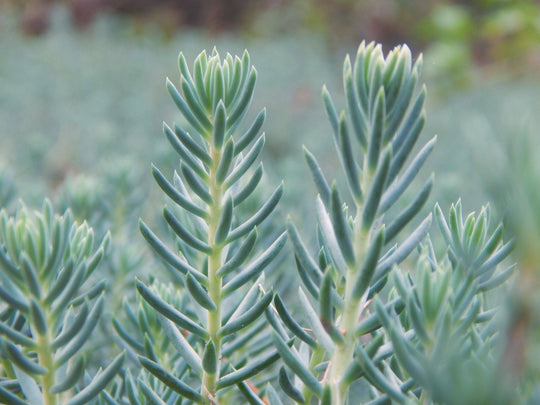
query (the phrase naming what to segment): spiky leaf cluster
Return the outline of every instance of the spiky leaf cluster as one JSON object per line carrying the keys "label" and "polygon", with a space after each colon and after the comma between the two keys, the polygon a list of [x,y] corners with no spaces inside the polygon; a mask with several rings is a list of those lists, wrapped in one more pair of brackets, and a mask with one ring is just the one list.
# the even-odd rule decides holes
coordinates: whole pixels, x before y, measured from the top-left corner
{"label": "spiky leaf cluster", "polygon": [[[255,212],[245,213],[241,204],[255,191],[263,175],[262,165],[256,163],[264,144],[264,134],[260,134],[266,111],[261,111],[246,129],[240,125],[252,99],[256,75],[246,51],[242,58],[227,55],[222,61],[215,50],[210,57],[204,52],[197,57],[190,72],[183,54],[179,58],[180,77],[178,89],[168,79],[166,88],[189,126],[164,124],[164,134],[180,158],[179,171],[174,173],[172,181],[155,166],[151,169],[157,184],[170,199],[172,206],[164,208],[163,215],[174,236],[175,248],[168,247],[141,220],[140,228],[144,237],[153,249],[177,274],[192,300],[193,313],[185,313],[166,302],[160,295],[139,281],[137,288],[142,297],[163,317],[162,324],[171,343],[181,356],[193,378],[187,382],[148,355],[140,356],[140,362],[150,373],[178,394],[195,403],[214,403],[230,394],[230,387],[238,386],[243,394],[256,396],[252,383],[246,382],[278,359],[277,351],[269,349],[271,339],[264,331],[265,321],[260,317],[273,298],[273,293],[263,290],[264,270],[276,257],[284,245],[286,237],[284,233],[259,252],[257,226],[271,214],[282,195],[282,186],[276,188]],[[150,389],[142,389],[147,400],[160,404],[158,393]],[[247,359],[258,354],[257,359],[248,363]]]}
{"label": "spiky leaf cluster", "polygon": [[0,387],[0,398],[3,403],[17,404],[58,404],[60,396],[71,399],[63,403],[71,405],[87,403],[101,391],[114,376],[122,364],[123,356],[118,356],[111,364],[84,387],[79,384],[85,371],[86,357],[81,350],[90,337],[98,322],[104,306],[104,282],[91,283],[89,279],[102,259],[108,243],[108,236],[97,244],[92,229],[85,223],[77,225],[69,211],[62,216],[54,215],[50,202],[46,201],[41,212],[30,212],[24,205],[17,210],[16,216],[11,217],[4,211],[0,212],[0,355],[2,362],[1,370],[4,377],[13,381]]}
{"label": "spiky leaf cluster", "polygon": [[[349,196],[344,199],[335,184],[329,185],[314,156],[305,149],[305,155],[319,193],[316,203],[319,250],[315,259],[309,252],[295,226],[289,222],[289,234],[294,247],[298,271],[303,282],[299,295],[310,334],[306,334],[290,315],[282,302],[276,300],[276,309],[287,328],[302,341],[298,352],[285,346],[286,336],[278,332],[273,336],[285,363],[303,384],[295,385],[284,368],[280,373],[280,382],[286,393],[297,402],[308,403],[314,395],[322,403],[347,404],[350,386],[361,377],[373,382],[382,373],[365,361],[377,352],[383,338],[368,334],[380,327],[359,327],[358,322],[365,314],[369,300],[385,286],[389,270],[404,260],[425,236],[431,221],[431,215],[424,218],[410,234],[401,237],[400,233],[418,214],[427,200],[433,181],[429,178],[406,204],[396,203],[409,187],[434,146],[434,138],[413,155],[413,150],[425,120],[424,110],[425,88],[415,93],[421,60],[413,64],[409,49],[405,46],[395,48],[385,58],[379,45],[361,43],[353,65],[348,56],[344,62],[343,81],[347,109],[338,114],[327,89],[323,88],[323,102],[333,131],[336,147],[348,186]],[[388,302],[388,306],[402,306],[402,302]]]}
{"label": "spiky leaf cluster", "polygon": [[[503,364],[501,349],[503,342],[499,333],[500,327],[494,318],[498,308],[491,296],[513,273],[516,266],[500,266],[513,247],[513,242],[502,242],[503,230],[501,223],[492,231],[489,225],[489,208],[484,206],[477,217],[472,212],[463,220],[461,202],[451,206],[447,220],[437,204],[435,214],[439,227],[449,247],[447,254],[442,261],[437,259],[434,248],[428,238],[414,273],[407,275],[397,269],[391,274],[399,296],[405,305],[406,318],[398,318],[393,309],[384,308],[380,300],[376,300],[375,306],[377,315],[393,345],[396,358],[404,372],[397,371],[393,377],[404,390],[422,390],[423,397],[437,403],[460,404],[489,403],[508,403],[513,402],[503,388],[495,383],[509,367]],[[405,403],[404,396],[400,399],[387,390],[380,390],[399,403]]]}
{"label": "spiky leaf cluster", "polygon": [[[119,336],[125,344],[128,351],[133,351],[133,354],[143,354],[153,349],[145,348],[151,343],[159,345],[157,351],[165,357],[169,348],[169,341],[164,333],[160,320],[160,315],[138,294],[136,307],[133,309],[128,299],[123,300],[122,307],[124,310],[125,320],[115,315],[112,320],[114,328]],[[166,302],[176,308],[182,308],[186,313],[186,307],[185,303],[188,299],[183,291],[176,289],[173,285],[161,283],[157,280],[154,280],[149,287],[154,294],[158,295]],[[156,353],[153,354],[147,353],[148,356],[156,357]],[[158,355],[163,362],[163,357]]]}

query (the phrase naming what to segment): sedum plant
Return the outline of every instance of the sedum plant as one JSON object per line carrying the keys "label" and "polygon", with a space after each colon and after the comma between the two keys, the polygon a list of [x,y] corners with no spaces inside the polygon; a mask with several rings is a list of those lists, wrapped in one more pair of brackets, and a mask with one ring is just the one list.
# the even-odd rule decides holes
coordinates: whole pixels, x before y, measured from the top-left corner
{"label": "sedum plant", "polygon": [[0,288],[0,352],[2,383],[0,387],[0,401],[7,404],[22,405],[54,405],[61,404],[72,405],[89,403],[111,381],[122,365],[123,355],[119,355],[87,384],[82,384],[82,376],[91,370],[87,367],[89,354],[85,352],[83,346],[90,339],[103,311],[105,282],[88,282],[102,260],[109,241],[107,236],[97,244],[92,229],[85,223],[78,225],[68,210],[63,216],[54,214],[50,202],[44,201],[42,212],[32,212],[22,205],[14,216],[9,216],[3,209],[0,213],[0,263],[1,267]]}
{"label": "sedum plant", "polygon": [[[349,392],[356,381],[362,379],[379,386],[389,365],[384,358],[377,362],[372,360],[384,340],[383,335],[375,332],[379,326],[369,312],[369,302],[378,295],[387,283],[389,271],[404,260],[425,236],[431,223],[431,215],[424,217],[411,233],[400,238],[401,231],[418,216],[429,195],[432,184],[431,177],[416,191],[405,207],[391,209],[408,189],[434,146],[435,137],[416,153],[411,153],[425,121],[424,105],[425,87],[415,94],[421,59],[414,64],[407,46],[397,47],[385,57],[379,45],[362,43],[358,50],[354,63],[347,57],[344,64],[343,82],[347,105],[346,110],[338,114],[327,89],[323,88],[323,100],[334,135],[335,143],[347,182],[349,195],[344,199],[335,183],[329,185],[313,155],[306,148],[305,155],[319,193],[316,201],[318,250],[313,257],[293,223],[289,221],[288,230],[294,249],[298,270],[303,283],[299,290],[302,312],[314,336],[308,335],[292,318],[281,301],[276,298],[276,309],[293,334],[302,342],[298,352],[287,347],[282,336],[275,334],[274,339],[285,364],[303,382],[301,386],[294,385],[284,367],[280,373],[280,385],[291,398],[300,403],[310,403],[315,396],[322,403],[344,404],[349,403]],[[403,309],[403,300],[386,298],[388,308]]]}
{"label": "sedum plant", "polygon": [[[261,317],[272,300],[273,292],[265,290],[263,270],[274,260],[284,245],[286,238],[285,232],[269,241],[265,236],[260,249],[257,228],[274,210],[282,194],[282,186],[278,187],[255,212],[245,212],[243,204],[255,190],[263,175],[262,165],[256,163],[266,139],[260,131],[266,115],[263,109],[246,129],[241,125],[252,98],[257,75],[246,51],[242,58],[227,55],[223,60],[215,50],[210,57],[204,52],[198,55],[191,72],[183,55],[179,57],[180,81],[178,90],[169,79],[166,86],[188,125],[164,125],[164,134],[180,158],[179,171],[169,180],[156,166],[151,169],[158,185],[169,198],[172,206],[164,209],[163,216],[173,234],[175,249],[169,247],[141,220],[140,227],[143,236],[159,256],[179,274],[191,301],[185,308],[175,308],[141,281],[137,281],[137,288],[142,297],[160,314],[160,322],[171,343],[182,356],[182,361],[168,369],[149,353],[139,356],[140,363],[154,376],[179,395],[194,403],[205,404],[221,403],[226,398],[233,402],[230,387],[235,386],[247,397],[257,397],[256,383],[248,380],[279,359],[278,352],[270,347],[270,336]],[[161,403],[156,392],[141,380],[140,384],[147,401]]]}
{"label": "sedum plant", "polygon": [[[231,404],[284,405],[293,403],[329,405],[517,403],[521,396],[504,381],[508,362],[514,370],[517,333],[505,331],[497,313],[516,266],[506,264],[514,243],[504,241],[502,225],[493,226],[489,206],[463,217],[461,201],[453,205],[446,216],[437,204],[432,215],[426,207],[434,177],[417,176],[437,141],[435,137],[417,146],[425,120],[425,87],[417,88],[422,59],[413,62],[409,48],[400,45],[384,56],[380,45],[362,43],[353,62],[347,57],[342,71],[346,108],[338,113],[326,86],[321,93],[347,189],[326,178],[315,156],[306,148],[303,152],[319,194],[308,208],[316,211],[317,227],[311,236],[288,219],[285,232],[268,221],[283,193],[282,184],[269,194],[262,190],[263,164],[257,163],[264,144],[265,109],[244,123],[254,92],[256,72],[246,51],[242,57],[201,52],[190,69],[182,53],[179,57],[180,78],[176,86],[167,79],[167,88],[182,117],[179,124],[163,125],[164,134],[179,158],[178,168],[170,175],[152,165],[153,178],[168,200],[163,212],[168,239],[139,219],[139,231],[173,280],[165,283],[152,274],[149,282],[135,281],[137,296],[124,295],[127,277],[149,267],[119,216],[128,220],[141,201],[128,165],[112,168],[107,203],[89,199],[95,190],[82,186],[65,195],[83,211],[92,206],[106,208],[115,238],[122,242],[108,273],[97,269],[111,238],[108,233],[99,244],[87,224],[77,225],[69,211],[58,217],[46,201],[41,212],[30,212],[22,206],[14,217],[0,212],[0,403],[43,405]],[[118,354],[103,371],[101,361],[86,361],[90,355],[84,347],[104,310],[105,279],[114,282],[110,301],[111,325],[103,326],[99,342],[117,341],[128,355]],[[295,301],[275,294],[265,279],[272,270],[286,271],[295,267],[301,284]],[[290,264],[280,258],[288,237],[294,257]],[[428,235],[434,217],[440,233]],[[113,344],[103,352],[119,353]],[[290,283],[294,278],[282,272],[282,277]],[[408,259],[416,250],[417,260]]]}
{"label": "sedum plant", "polygon": [[510,371],[502,361],[500,348],[502,343],[497,336],[497,327],[494,318],[498,305],[492,294],[514,273],[515,265],[501,265],[513,247],[513,241],[503,243],[503,227],[499,224],[494,230],[490,228],[489,206],[483,207],[478,216],[471,213],[464,220],[460,201],[451,206],[447,220],[437,204],[435,208],[435,215],[441,232],[449,248],[442,260],[438,260],[428,238],[413,275],[396,269],[392,275],[397,290],[405,305],[406,322],[398,320],[395,314],[385,308],[379,299],[375,303],[377,315],[387,332],[400,366],[411,379],[411,386],[423,388],[422,398],[436,403],[459,404],[489,403],[494,404],[515,403],[516,399],[506,389],[499,374]]}

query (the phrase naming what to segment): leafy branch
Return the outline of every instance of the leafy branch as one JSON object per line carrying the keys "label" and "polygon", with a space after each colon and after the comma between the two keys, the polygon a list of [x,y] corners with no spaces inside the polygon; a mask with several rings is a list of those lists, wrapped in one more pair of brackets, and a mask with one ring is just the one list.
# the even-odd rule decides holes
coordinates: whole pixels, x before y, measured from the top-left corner
{"label": "leafy branch", "polygon": [[[242,204],[256,189],[263,173],[262,164],[253,170],[265,140],[261,130],[265,117],[265,109],[260,112],[250,126],[237,136],[237,131],[252,99],[256,77],[247,52],[241,58],[228,55],[222,60],[215,50],[210,57],[204,52],[197,57],[191,73],[182,53],[179,58],[180,91],[168,79],[167,87],[174,102],[191,128],[191,132],[178,125],[170,126],[164,123],[164,134],[180,158],[180,170],[174,174],[172,183],[156,166],[152,170],[155,180],[174,205],[164,209],[163,216],[175,236],[178,250],[169,249],[142,220],[139,227],[146,241],[164,261],[178,271],[197,311],[192,314],[185,314],[169,304],[139,280],[136,285],[139,293],[162,317],[162,324],[173,346],[179,351],[195,379],[193,386],[186,384],[146,355],[139,358],[142,365],[153,375],[177,393],[196,403],[206,404],[215,403],[233,385],[239,386],[241,391],[256,396],[247,380],[276,361],[278,357],[275,351],[267,350],[269,335],[263,331],[264,322],[260,318],[274,296],[263,288],[264,270],[278,255],[285,243],[286,234],[281,234],[258,254],[256,247],[259,237],[256,229],[274,210],[282,194],[282,186],[277,187],[255,212],[244,221]],[[245,364],[248,355],[262,351],[263,355],[254,363]],[[143,390],[149,401],[152,394],[147,390]]]}

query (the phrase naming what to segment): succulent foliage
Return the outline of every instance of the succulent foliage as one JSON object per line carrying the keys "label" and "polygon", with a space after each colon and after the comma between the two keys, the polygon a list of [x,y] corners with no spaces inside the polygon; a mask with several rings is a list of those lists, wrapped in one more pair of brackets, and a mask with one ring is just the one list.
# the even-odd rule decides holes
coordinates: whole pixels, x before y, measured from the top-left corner
{"label": "succulent foliage", "polygon": [[[434,177],[417,176],[435,146],[435,137],[418,146],[425,119],[426,88],[418,86],[422,57],[414,62],[408,46],[398,46],[385,55],[380,45],[361,43],[353,62],[348,55],[343,66],[344,111],[338,112],[326,86],[321,95],[344,178],[329,183],[314,154],[304,147],[304,156],[319,194],[310,208],[317,214],[316,230],[310,238],[289,219],[285,231],[268,220],[283,196],[282,184],[269,193],[261,186],[264,170],[259,158],[266,139],[262,129],[267,114],[264,109],[244,124],[254,92],[257,75],[246,50],[241,57],[202,52],[190,68],[182,52],[179,56],[179,81],[165,84],[181,115],[179,123],[163,124],[163,133],[180,161],[172,176],[152,164],[151,174],[168,201],[162,212],[165,226],[159,231],[141,219],[138,223],[141,234],[173,282],[162,282],[154,272],[157,262],[149,261],[131,235],[144,200],[129,160],[106,167],[107,183],[99,190],[92,178],[68,181],[59,203],[74,209],[57,216],[46,199],[41,211],[31,212],[22,204],[11,217],[4,207],[0,213],[0,403],[19,405],[255,404],[284,405],[291,403],[328,405],[381,404],[511,404],[526,396],[509,387],[507,375],[515,375],[523,352],[522,328],[531,320],[524,309],[509,323],[515,330],[503,331],[499,306],[517,266],[507,262],[515,242],[506,240],[502,224],[495,225],[488,205],[464,217],[461,200],[451,206],[446,216],[437,203],[432,214],[426,207]],[[274,293],[265,277],[276,269],[287,283],[293,279],[288,269],[296,269],[300,284],[295,300]],[[7,205],[15,190],[9,176],[0,172],[0,203]],[[281,254],[289,238],[294,258],[288,264]],[[114,359],[105,365],[90,356],[104,351]],[[96,222],[98,239],[83,218]],[[113,251],[107,262],[103,259],[109,244]],[[439,231],[428,235],[434,221]],[[167,228],[169,240],[160,235]]]}
{"label": "succulent foliage", "polygon": [[[263,168],[257,161],[265,140],[261,130],[265,117],[265,110],[261,111],[246,129],[241,124],[251,102],[257,74],[246,51],[241,58],[228,55],[222,60],[215,50],[209,57],[204,51],[196,59],[191,72],[183,55],[179,57],[180,78],[178,89],[167,79],[167,88],[187,125],[164,125],[165,136],[180,158],[179,169],[170,181],[156,166],[151,169],[158,185],[169,198],[172,206],[164,208],[163,215],[174,236],[175,249],[168,248],[142,220],[139,226],[144,237],[156,253],[176,271],[192,301],[182,308],[174,307],[142,282],[137,280],[137,288],[140,294],[159,314],[160,323],[172,345],[181,355],[180,361],[169,368],[147,353],[139,356],[140,364],[177,394],[195,403],[209,404],[231,395],[231,387],[237,386],[244,395],[257,397],[256,385],[250,379],[279,359],[279,354],[271,347],[269,334],[261,317],[273,297],[272,291],[265,291],[263,270],[274,260],[284,246],[286,234],[282,234],[260,249],[257,228],[274,210],[282,194],[282,186],[277,187],[255,212],[246,213],[241,204],[254,192],[263,174]],[[157,392],[145,388],[143,392],[150,402]],[[180,370],[190,375],[188,383],[178,374]]]}
{"label": "succulent foliage", "polygon": [[95,240],[93,230],[85,223],[78,225],[69,211],[61,216],[54,214],[51,204],[46,200],[41,212],[32,212],[22,205],[15,216],[10,216],[4,211],[0,212],[0,259],[1,263],[0,302],[0,351],[2,382],[0,389],[0,398],[3,403],[15,404],[46,405],[67,404],[72,405],[89,403],[113,378],[123,363],[122,353],[86,384],[82,384],[82,378],[87,370],[88,353],[84,353],[84,344],[89,341],[104,309],[105,282],[91,282],[91,276],[95,272],[105,253],[109,240],[108,236],[99,242]]}
{"label": "succulent foliage", "polygon": [[[378,330],[381,324],[369,316],[369,305],[387,283],[389,271],[404,260],[418,245],[426,235],[431,222],[431,215],[415,221],[426,201],[432,186],[431,177],[416,191],[405,206],[396,203],[408,189],[434,146],[435,137],[413,154],[413,149],[425,122],[424,104],[426,92],[424,87],[415,93],[422,58],[413,63],[410,50],[405,46],[397,47],[384,57],[380,45],[361,43],[353,64],[347,56],[343,71],[343,83],[347,109],[338,114],[326,86],[322,92],[323,102],[332,128],[336,147],[348,186],[348,197],[344,198],[335,184],[329,185],[315,157],[306,149],[305,155],[319,193],[315,207],[318,219],[318,252],[313,258],[294,224],[289,221],[288,230],[294,248],[297,266],[303,285],[299,291],[303,318],[308,319],[309,336],[293,321],[283,303],[276,300],[276,307],[282,320],[302,343],[298,350],[286,347],[284,337],[276,333],[274,339],[285,364],[302,383],[295,386],[285,369],[281,370],[280,383],[284,391],[297,402],[308,403],[316,396],[322,403],[347,404],[350,388],[358,379],[364,379],[379,389],[389,386],[383,375],[390,366],[384,357],[374,363],[373,358],[385,340]],[[407,388],[391,390],[392,398],[403,402],[407,397]],[[404,302],[398,297],[385,305],[402,311]],[[416,223],[415,230],[401,238],[400,233],[412,221]],[[399,209],[390,209],[397,204]]]}

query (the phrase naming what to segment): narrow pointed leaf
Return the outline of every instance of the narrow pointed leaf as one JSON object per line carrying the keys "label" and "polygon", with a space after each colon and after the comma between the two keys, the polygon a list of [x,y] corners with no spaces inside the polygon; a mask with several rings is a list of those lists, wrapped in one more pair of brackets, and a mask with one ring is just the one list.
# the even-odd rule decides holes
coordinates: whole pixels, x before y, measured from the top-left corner
{"label": "narrow pointed leaf", "polygon": [[272,332],[272,337],[276,348],[280,354],[283,361],[304,383],[310,390],[318,396],[322,395],[323,388],[317,378],[311,374],[310,370],[305,366],[297,354],[293,353],[286,343],[274,332]]}
{"label": "narrow pointed leaf", "polygon": [[139,228],[142,235],[156,253],[169,264],[183,274],[191,273],[199,282],[206,285],[207,281],[206,277],[195,269],[183,261],[159,240],[159,239],[148,227],[142,220],[139,220]]}
{"label": "narrow pointed leaf", "polygon": [[386,181],[392,157],[392,150],[389,146],[385,151],[373,178],[365,203],[362,214],[362,225],[364,229],[369,229],[375,219]]}
{"label": "narrow pointed leaf", "polygon": [[354,249],[352,245],[352,238],[349,226],[343,212],[343,206],[336,187],[333,187],[331,197],[330,212],[333,226],[339,246],[344,258],[349,266],[353,266],[356,262],[354,253]]}
{"label": "narrow pointed leaf", "polygon": [[235,150],[235,155],[243,151],[251,142],[257,138],[264,122],[266,117],[266,109],[262,109],[259,113],[252,124],[244,134],[237,139]]}
{"label": "narrow pointed leaf", "polygon": [[384,89],[381,87],[378,91],[373,113],[373,121],[368,142],[368,153],[367,151],[368,166],[369,170],[374,171],[378,167],[378,163],[380,152],[382,146],[382,139],[384,130],[385,116],[386,115],[385,108],[385,98]]}
{"label": "narrow pointed leaf", "polygon": [[266,355],[261,358],[248,363],[246,366],[238,370],[232,372],[219,379],[217,386],[219,390],[220,389],[237,383],[241,381],[244,381],[253,376],[264,370],[276,362],[280,357],[278,353],[274,351]]}
{"label": "narrow pointed leaf", "polygon": [[25,283],[30,292],[35,298],[40,299],[41,295],[41,291],[40,282],[38,278],[37,270],[31,261],[30,257],[25,253],[27,252],[22,252],[21,255],[21,261],[20,261],[22,272],[24,276],[26,283]]}
{"label": "narrow pointed leaf", "polygon": [[322,93],[322,97],[323,103],[335,137],[337,140],[339,128],[339,119],[331,97],[326,87],[327,86],[323,86]]}
{"label": "narrow pointed leaf", "polygon": [[172,321],[179,326],[197,335],[204,339],[208,338],[208,332],[203,328],[177,310],[154,293],[140,281],[136,280],[136,286],[138,291],[147,302],[160,313]]}
{"label": "narrow pointed leaf", "polygon": [[75,362],[71,364],[64,379],[60,382],[56,384],[51,387],[50,392],[54,394],[60,393],[73,388],[83,375],[85,370],[85,362],[83,357],[79,357]]}
{"label": "narrow pointed leaf", "polygon": [[194,117],[195,116],[197,120],[206,131],[211,131],[211,123],[206,114],[203,107],[200,102],[192,87],[190,87],[188,81],[181,75],[180,82],[181,86],[184,100],[189,107],[189,108]]}
{"label": "narrow pointed leaf", "polygon": [[253,164],[259,155],[263,148],[265,141],[265,137],[263,134],[247,153],[241,161],[229,174],[224,181],[223,184],[225,188],[229,188],[241,178]]}
{"label": "narrow pointed leaf", "polygon": [[433,183],[433,178],[431,177],[424,185],[415,198],[396,218],[386,229],[386,242],[390,241],[413,219],[423,207],[429,196]]}
{"label": "narrow pointed leaf", "polygon": [[424,107],[424,104],[426,96],[426,90],[425,86],[423,86],[414,103],[409,112],[405,121],[399,130],[393,141],[393,149],[397,152],[406,142],[408,138],[414,133],[414,129],[418,124],[420,118],[421,118]]}
{"label": "narrow pointed leaf", "polygon": [[279,295],[277,293],[274,299],[275,306],[278,313],[283,322],[298,338],[307,343],[310,347],[314,348],[317,346],[317,342],[301,327],[289,313],[286,308]]}
{"label": "narrow pointed leaf", "polygon": [[30,307],[30,311],[31,315],[32,323],[35,328],[36,332],[40,335],[45,335],[47,331],[47,322],[46,317],[41,306],[36,300],[32,300]]}
{"label": "narrow pointed leaf", "polygon": [[249,74],[248,82],[247,82],[242,94],[238,100],[233,106],[227,122],[227,128],[233,128],[237,126],[240,120],[246,112],[248,108],[252,98],[257,76],[256,69],[252,68]]}
{"label": "narrow pointed leaf", "polygon": [[103,311],[104,303],[104,299],[102,295],[95,304],[85,320],[83,326],[79,329],[74,337],[66,344],[62,350],[56,353],[54,362],[57,367],[63,364],[71,358],[84,344],[89,338],[91,334],[98,322]]}
{"label": "narrow pointed leaf", "polygon": [[204,136],[208,136],[208,130],[199,122],[197,118],[193,113],[188,106],[186,102],[182,97],[176,88],[168,78],[166,82],[167,89],[173,100],[178,108],[186,119],[200,134]]}
{"label": "narrow pointed leaf", "polygon": [[195,204],[187,198],[173,186],[157,168],[152,164],[152,173],[155,179],[159,186],[165,193],[169,197],[176,203],[180,206],[186,210],[203,219],[207,217],[207,212]]}
{"label": "narrow pointed leaf", "polygon": [[125,357],[125,353],[122,353],[116,357],[106,369],[101,372],[98,376],[93,379],[91,383],[66,402],[65,405],[80,405],[85,404],[101,392],[109,383],[121,368]]}
{"label": "narrow pointed leaf", "polygon": [[280,369],[278,381],[284,393],[298,403],[305,403],[306,401],[300,390],[297,389],[290,381],[287,375],[285,368],[281,367]]}
{"label": "narrow pointed leaf", "polygon": [[175,324],[164,316],[160,315],[159,317],[159,321],[171,343],[178,352],[190,367],[191,367],[192,371],[198,375],[202,375],[203,371],[202,366],[202,361],[199,356],[181,332],[180,332]]}
{"label": "narrow pointed leaf", "polygon": [[238,382],[237,386],[239,390],[244,396],[247,401],[250,405],[267,405],[258,395],[255,391],[256,391],[256,388],[244,381],[243,381],[239,383]]}
{"label": "narrow pointed leaf", "polygon": [[334,342],[326,331],[321,323],[320,319],[318,315],[303,291],[302,288],[299,288],[299,298],[303,305],[299,308],[305,316],[308,323],[311,328],[311,330],[317,341],[329,356],[333,353],[335,346]]}
{"label": "narrow pointed leaf", "polygon": [[390,185],[384,193],[380,203],[380,211],[385,212],[398,200],[414,179],[433,149],[437,140],[437,136],[434,136],[418,153],[403,174]]}
{"label": "narrow pointed leaf", "polygon": [[70,325],[63,325],[62,332],[56,336],[51,345],[52,349],[57,349],[63,346],[72,340],[75,335],[79,332],[88,318],[88,313],[89,311],[87,301],[80,307],[79,311],[71,321]]}
{"label": "narrow pointed leaf", "polygon": [[163,215],[165,219],[171,228],[185,243],[194,248],[204,253],[209,254],[212,252],[212,248],[207,244],[196,237],[188,230],[182,225],[181,220],[180,222],[168,208],[164,208]]}
{"label": "narrow pointed leaf", "polygon": [[296,256],[303,268],[307,270],[310,277],[312,277],[316,285],[320,284],[322,277],[322,273],[317,264],[314,260],[310,255],[300,237],[296,228],[293,223],[289,220],[287,224],[288,233],[291,241],[295,250]]}
{"label": "narrow pointed leaf", "polygon": [[195,279],[192,275],[188,273],[186,277],[186,285],[190,293],[195,300],[200,305],[204,308],[210,311],[216,311],[216,306],[206,291]]}
{"label": "narrow pointed leaf", "polygon": [[[338,271],[343,275],[345,275],[348,267],[343,256],[342,250],[338,241],[333,224],[319,195],[316,202],[317,217],[323,239],[330,253],[331,258]],[[320,262],[319,267],[323,267]],[[350,239],[348,241],[350,245]]]}
{"label": "narrow pointed leaf", "polygon": [[207,373],[211,374],[215,374],[217,370],[218,362],[217,355],[214,343],[210,340],[206,345],[204,351],[202,360],[202,364],[203,370]]}
{"label": "narrow pointed leaf", "polygon": [[272,194],[267,200],[252,217],[248,219],[242,224],[232,230],[229,234],[227,240],[227,244],[239,238],[248,233],[257,226],[269,216],[277,205],[283,193],[283,184],[281,184]]}
{"label": "narrow pointed leaf", "polygon": [[374,277],[375,280],[379,280],[394,264],[398,264],[406,258],[426,236],[432,221],[432,215],[430,214],[419,225],[398,247],[392,254],[378,264]]}
{"label": "narrow pointed leaf", "polygon": [[[390,182],[394,180],[402,168],[410,154],[424,126],[425,122],[425,113],[422,113],[411,129],[408,135],[400,149],[394,151],[394,158],[391,165],[388,178]],[[393,147],[395,147],[395,143],[392,143]]]}
{"label": "narrow pointed leaf", "polygon": [[360,185],[360,179],[359,170],[354,157],[344,113],[340,116],[338,136],[338,145],[343,167],[351,194],[356,202],[360,202],[363,198],[363,194]]}
{"label": "narrow pointed leaf", "polygon": [[316,160],[313,154],[305,147],[303,147],[304,155],[306,159],[309,168],[321,199],[327,208],[330,201],[330,188],[319,165]]}
{"label": "narrow pointed leaf", "polygon": [[386,377],[379,370],[373,363],[365,351],[361,346],[357,346],[357,350],[362,360],[362,364],[367,375],[369,375],[371,381],[373,381],[379,389],[387,394],[393,399],[399,403],[405,403],[407,399],[405,395],[398,389],[392,385]]}
{"label": "narrow pointed leaf", "polygon": [[0,321],[0,334],[6,337],[14,343],[28,348],[33,348],[36,346],[36,342],[24,334],[7,326],[4,322]]}
{"label": "narrow pointed leaf", "polygon": [[202,147],[193,139],[191,135],[182,128],[176,124],[174,124],[174,133],[185,148],[199,159],[208,166],[212,164],[212,160],[206,150]]}
{"label": "narrow pointed leaf", "polygon": [[233,308],[229,314],[225,314],[222,319],[222,324],[225,324],[231,320],[234,320],[254,306],[263,291],[262,285],[264,284],[265,274],[261,273],[257,279],[243,296],[239,303]]}
{"label": "narrow pointed leaf", "polygon": [[221,336],[226,336],[230,334],[234,333],[247,327],[261,315],[269,304],[273,298],[273,292],[270,291],[263,296],[253,307],[246,312],[235,319],[231,321],[231,320],[221,328],[217,333]]}
{"label": "narrow pointed leaf", "polygon": [[143,357],[139,356],[139,361],[144,368],[145,368],[153,375],[174,391],[188,399],[193,401],[196,403],[203,403],[203,398],[200,393],[199,393],[168,372],[162,367],[158,364],[154,362]]}
{"label": "narrow pointed leaf", "polygon": [[234,193],[233,197],[234,205],[237,206],[250,196],[256,188],[260,181],[262,177],[263,173],[263,166],[261,162],[252,175],[249,181],[236,192]]}
{"label": "narrow pointed leaf", "polygon": [[492,254],[499,245],[502,240],[503,232],[503,226],[504,225],[500,224],[493,233],[473,263],[473,267],[478,267],[484,263]]}
{"label": "narrow pointed leaf", "polygon": [[146,385],[143,381],[139,380],[138,382],[140,389],[147,400],[149,405],[166,405],[166,401],[165,403],[151,388]]}
{"label": "narrow pointed leaf", "polygon": [[344,69],[344,87],[347,103],[347,109],[353,126],[354,132],[360,144],[364,150],[367,148],[367,143],[366,136],[367,132],[366,119],[360,108],[359,103],[354,88],[351,66],[349,58],[347,56]]}
{"label": "narrow pointed leaf", "polygon": [[182,162],[181,165],[181,171],[187,183],[194,193],[205,202],[210,205],[214,202],[208,190],[208,187],[203,183],[200,180],[194,172],[187,166]]}
{"label": "narrow pointed leaf", "polygon": [[256,228],[251,231],[231,258],[227,260],[225,264],[217,271],[216,275],[222,278],[242,265],[252,251],[257,239],[257,233]]}
{"label": "narrow pointed leaf", "polygon": [[223,184],[229,172],[232,165],[232,161],[234,156],[234,143],[232,139],[229,139],[226,144],[220,159],[218,165],[216,172],[216,180],[217,184]]}
{"label": "narrow pointed leaf", "polygon": [[125,330],[120,322],[115,318],[112,319],[113,326],[115,330],[124,342],[126,343],[137,352],[140,353],[144,351],[144,346],[136,340]]}
{"label": "narrow pointed leaf", "polygon": [[223,289],[224,296],[228,295],[262,272],[275,258],[279,253],[285,244],[287,237],[287,235],[284,231],[269,248],[256,259],[247,266],[239,273],[227,283]]}
{"label": "narrow pointed leaf", "polygon": [[488,291],[497,287],[501,285],[511,277],[516,271],[516,267],[517,266],[513,265],[501,272],[496,276],[483,283],[479,284],[478,290],[483,292]]}
{"label": "narrow pointed leaf", "polygon": [[373,239],[370,243],[363,262],[353,288],[353,292],[352,296],[356,299],[360,299],[365,293],[369,287],[378,262],[385,239],[385,229],[383,225],[378,231]]}
{"label": "narrow pointed leaf", "polygon": [[[355,332],[355,336],[363,336],[367,334],[372,333],[378,329],[382,326],[379,316],[375,312],[361,321],[357,326]],[[402,312],[405,307],[405,304],[400,296],[394,299],[385,305],[385,309],[388,311],[393,311],[398,315]]]}
{"label": "narrow pointed leaf", "polygon": [[0,400],[3,403],[11,405],[30,405],[30,404],[22,400],[18,397],[12,394],[12,393],[0,386]]}
{"label": "narrow pointed leaf", "polygon": [[49,371],[44,367],[27,358],[19,348],[13,344],[9,342],[5,342],[5,346],[9,359],[19,368],[25,372],[31,374],[45,374]]}
{"label": "narrow pointed leaf", "polygon": [[226,126],[227,122],[225,106],[221,99],[217,105],[216,110],[214,114],[213,133],[212,139],[214,147],[219,151],[224,143],[226,131]]}
{"label": "narrow pointed leaf", "polygon": [[0,287],[0,299],[1,299],[14,308],[23,313],[27,313],[29,309],[28,305],[22,298],[16,297],[10,292],[9,292],[1,286]]}

